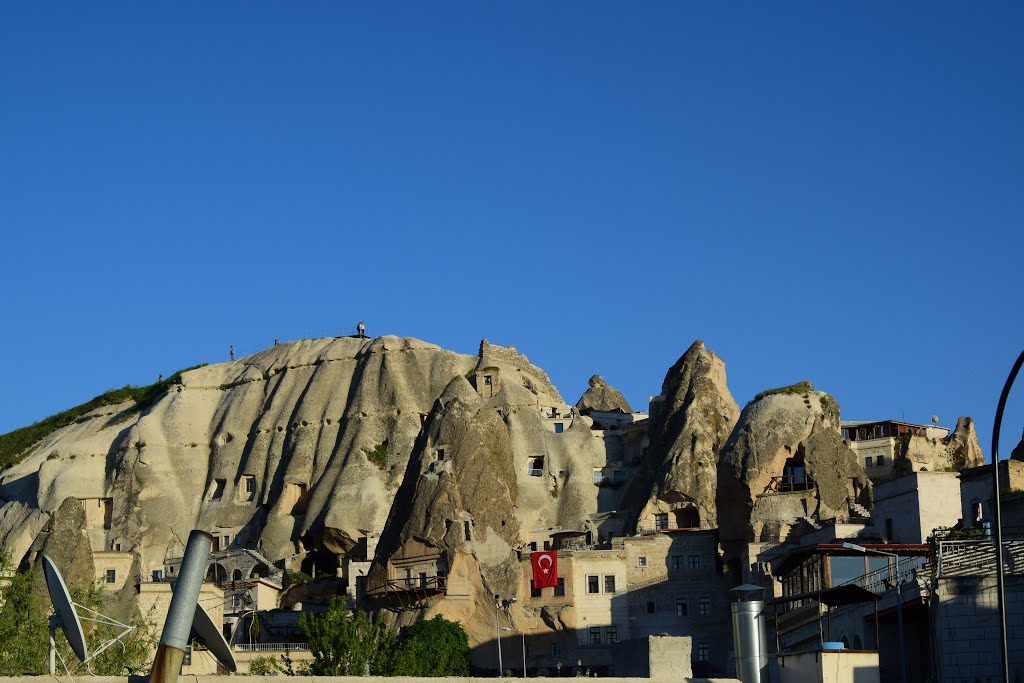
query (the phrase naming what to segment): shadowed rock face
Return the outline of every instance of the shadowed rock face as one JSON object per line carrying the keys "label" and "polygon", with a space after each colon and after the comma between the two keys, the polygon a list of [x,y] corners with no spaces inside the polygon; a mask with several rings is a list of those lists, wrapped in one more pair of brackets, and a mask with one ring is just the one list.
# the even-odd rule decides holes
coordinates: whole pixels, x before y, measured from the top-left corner
{"label": "shadowed rock face", "polygon": [[589,387],[576,404],[576,409],[585,414],[591,411],[632,413],[633,411],[629,404],[621,393],[613,387],[607,385],[601,375],[595,374],[588,381]]}
{"label": "shadowed rock face", "polygon": [[746,542],[778,542],[784,539],[789,529],[801,520],[848,519],[850,501],[870,505],[870,483],[855,454],[842,441],[839,431],[839,406],[829,394],[815,390],[808,384],[804,393],[771,393],[753,401],[744,408],[734,431],[723,449],[718,471],[718,493],[719,527],[727,556],[734,556]]}
{"label": "shadowed rock face", "polygon": [[640,513],[638,524],[649,529],[653,526],[653,515],[664,512],[670,515],[669,526],[696,526],[711,528],[717,525],[716,499],[718,455],[731,434],[739,416],[739,409],[726,384],[725,364],[714,352],[706,349],[703,342],[698,339],[667,372],[662,388],[661,398],[650,419],[650,445],[647,457],[655,476],[647,501]]}

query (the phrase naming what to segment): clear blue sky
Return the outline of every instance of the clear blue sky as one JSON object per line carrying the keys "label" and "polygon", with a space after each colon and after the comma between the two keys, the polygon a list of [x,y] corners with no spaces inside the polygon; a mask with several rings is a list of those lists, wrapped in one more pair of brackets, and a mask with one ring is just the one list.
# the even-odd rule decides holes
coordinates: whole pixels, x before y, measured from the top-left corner
{"label": "clear blue sky", "polygon": [[[288,338],[346,332],[364,318],[371,333],[413,336],[471,354],[481,338],[516,346],[546,370],[571,403],[597,371],[642,409],[670,366],[695,338],[702,338],[727,361],[731,389],[742,406],[758,390],[806,378],[838,397],[845,419],[901,418],[954,424],[958,413],[976,416],[986,454],[997,394],[1024,341],[1021,265],[1024,218],[1024,7],[1019,3],[412,2],[408,3],[6,3],[0,10],[0,224],[3,228],[0,432],[16,428],[124,383],[148,383],[185,365],[225,360],[229,344],[248,352]],[[1024,379],[1005,423],[1004,455],[1018,438],[1024,419]]]}

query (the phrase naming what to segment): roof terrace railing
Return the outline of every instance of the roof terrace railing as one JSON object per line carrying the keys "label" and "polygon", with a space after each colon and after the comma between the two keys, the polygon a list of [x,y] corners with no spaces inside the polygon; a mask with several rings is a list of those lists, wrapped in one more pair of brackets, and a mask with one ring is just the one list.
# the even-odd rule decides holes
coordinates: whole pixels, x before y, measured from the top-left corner
{"label": "roof terrace railing", "polygon": [[[961,540],[939,541],[936,550],[937,576],[977,576],[996,572],[996,556],[994,540]],[[1009,540],[1003,542],[1002,560],[1005,574],[1024,575],[1024,540]]]}

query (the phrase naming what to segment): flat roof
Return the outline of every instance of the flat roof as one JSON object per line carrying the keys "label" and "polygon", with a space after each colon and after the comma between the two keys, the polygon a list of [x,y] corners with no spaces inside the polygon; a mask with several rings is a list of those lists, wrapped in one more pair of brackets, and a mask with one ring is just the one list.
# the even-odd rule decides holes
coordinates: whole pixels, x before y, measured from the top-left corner
{"label": "flat roof", "polygon": [[950,429],[936,424],[924,424],[912,423],[901,420],[886,419],[865,421],[843,420],[839,423],[841,427],[857,427],[866,425],[881,424],[885,423],[896,424],[919,427],[931,428]]}

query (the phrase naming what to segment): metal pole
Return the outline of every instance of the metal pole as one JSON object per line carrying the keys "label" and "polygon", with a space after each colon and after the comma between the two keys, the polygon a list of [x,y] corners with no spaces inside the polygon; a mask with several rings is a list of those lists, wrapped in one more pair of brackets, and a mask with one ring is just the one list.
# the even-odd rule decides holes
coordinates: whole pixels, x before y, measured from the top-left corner
{"label": "metal pole", "polygon": [[496,610],[495,614],[496,622],[496,638],[498,654],[498,677],[503,678],[503,671],[501,647],[500,634],[499,612],[500,604],[496,602]]}
{"label": "metal pole", "polygon": [[49,649],[48,653],[49,673],[52,677],[56,675],[56,655],[55,632],[56,628],[52,616],[49,625]]}
{"label": "metal pole", "polygon": [[1001,670],[1003,681],[1009,681],[1008,653],[1005,611],[1005,583],[1002,556],[1002,540],[1000,494],[998,466],[999,460],[998,451],[1001,423],[1006,401],[1016,377],[1024,361],[1023,351],[1013,366],[1004,386],[997,406],[992,437],[993,499],[993,512],[995,531],[995,542],[998,616],[1000,636]]}
{"label": "metal pole", "polygon": [[904,636],[903,617],[902,602],[903,604],[901,585],[898,572],[898,556],[897,558],[897,573],[896,577],[897,597],[898,636],[899,644],[900,679],[901,683],[907,683]]}
{"label": "metal pole", "polygon": [[189,536],[169,608],[160,642],[153,663],[149,679],[150,683],[175,683],[183,662],[203,580],[213,541],[212,535],[205,531],[193,530]]}
{"label": "metal pole", "polygon": [[525,641],[525,632],[522,632],[522,645],[523,667],[523,678],[527,678],[526,658]]}

